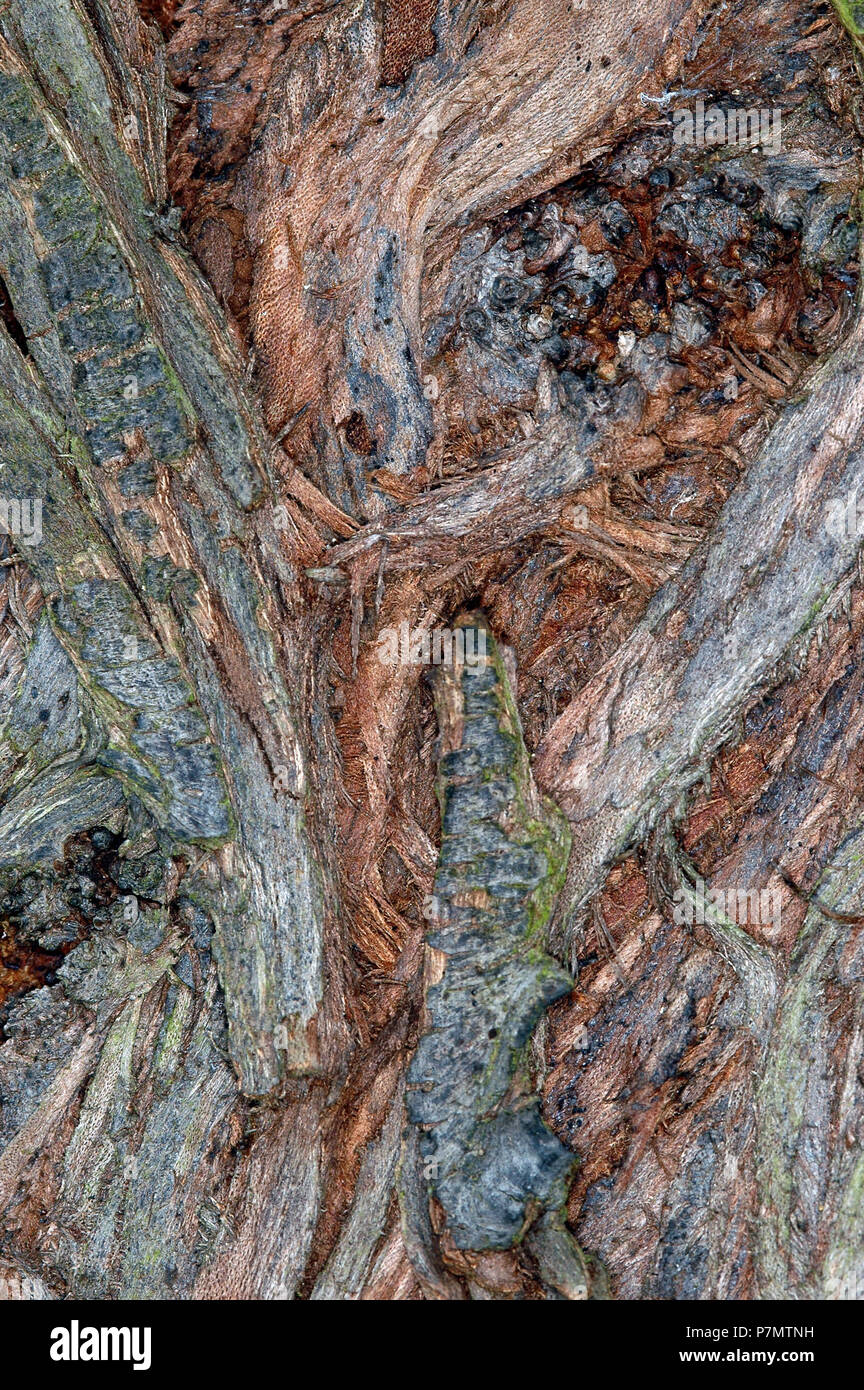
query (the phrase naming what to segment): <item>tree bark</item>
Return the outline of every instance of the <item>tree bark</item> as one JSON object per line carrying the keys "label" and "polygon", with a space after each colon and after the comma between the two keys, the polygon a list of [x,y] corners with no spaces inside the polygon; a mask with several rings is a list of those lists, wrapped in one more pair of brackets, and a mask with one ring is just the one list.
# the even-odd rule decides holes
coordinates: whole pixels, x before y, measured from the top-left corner
{"label": "tree bark", "polygon": [[[576,5],[557,0],[338,0],[322,4],[87,0],[11,0],[0,13],[0,458],[7,529],[0,675],[0,1297],[323,1299],[847,1298],[863,1295],[861,858],[858,489],[864,487],[864,349],[854,213],[860,189],[859,59],[832,12],[794,0]],[[683,102],[746,104],[783,110],[783,146],[681,147],[671,125]]]}

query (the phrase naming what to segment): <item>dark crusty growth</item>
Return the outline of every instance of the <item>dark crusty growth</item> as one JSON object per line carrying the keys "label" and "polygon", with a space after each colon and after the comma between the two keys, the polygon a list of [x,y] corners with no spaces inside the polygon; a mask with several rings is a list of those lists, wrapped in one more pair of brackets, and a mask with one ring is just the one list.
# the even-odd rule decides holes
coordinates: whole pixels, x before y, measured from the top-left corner
{"label": "dark crusty growth", "polygon": [[456,1246],[471,1249],[510,1247],[539,1209],[560,1205],[573,1156],[545,1126],[529,1079],[526,1052],[532,1032],[548,1004],[568,991],[570,980],[544,949],[544,928],[566,867],[569,833],[556,807],[539,797],[533,785],[512,692],[501,653],[483,624],[466,631],[466,660],[461,661],[457,638],[454,663],[438,668],[435,692],[441,730],[439,789],[442,811],[442,839],[431,912],[436,928],[428,941],[447,957],[443,979],[427,991],[430,1030],[422,1039],[410,1071],[409,1113],[415,1122],[427,1127],[426,1166]]}

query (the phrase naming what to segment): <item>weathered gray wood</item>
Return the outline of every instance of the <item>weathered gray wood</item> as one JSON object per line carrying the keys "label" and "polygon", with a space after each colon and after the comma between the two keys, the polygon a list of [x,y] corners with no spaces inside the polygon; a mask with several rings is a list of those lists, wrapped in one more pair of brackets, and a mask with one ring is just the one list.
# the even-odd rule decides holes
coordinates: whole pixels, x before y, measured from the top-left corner
{"label": "weathered gray wood", "polygon": [[[116,732],[100,756],[144,802],[174,844],[219,844],[241,832],[221,865],[225,890],[216,925],[234,1057],[247,1092],[271,1091],[285,1072],[318,1068],[319,1044],[309,1029],[322,1001],[323,908],[321,874],[304,828],[305,758],[284,677],[278,672],[262,573],[241,556],[248,527],[243,510],[262,496],[267,445],[205,286],[173,245],[160,238],[147,193],[116,129],[124,113],[114,107],[95,36],[73,8],[60,8],[52,25],[31,6],[5,13],[6,34],[61,103],[48,115],[35,86],[8,48],[2,83],[5,105],[4,274],[33,357],[27,370],[6,341],[4,377],[20,413],[8,401],[5,481],[19,495],[45,498],[45,535],[33,562],[95,704]],[[21,411],[37,409],[37,370],[55,409],[42,400],[45,440],[31,439]],[[227,790],[212,734],[234,765]],[[258,550],[285,570],[272,533]],[[208,726],[191,706],[193,684],[203,696]],[[236,711],[238,679],[244,684],[244,715]],[[128,730],[125,749],[116,743],[119,727]]]}
{"label": "weathered gray wood", "polygon": [[565,867],[569,842],[565,824],[551,803],[543,804],[534,787],[504,657],[482,619],[467,619],[456,629],[464,644],[462,658],[437,673],[436,703],[441,733],[439,772],[443,839],[428,917],[434,930],[427,943],[444,957],[442,979],[426,992],[429,1023],[409,1069],[408,1114],[427,1134],[421,1148],[455,1245],[463,1249],[510,1248],[531,1223],[531,1207],[561,1208],[572,1157],[543,1123],[528,1077],[527,1043],[546,1006],[566,992],[571,982],[542,947],[544,932]]}
{"label": "weathered gray wood", "polygon": [[681,574],[661,590],[613,662],[597,674],[555,724],[538,751],[537,778],[565,810],[575,835],[565,907],[558,916],[554,937],[560,948],[567,943],[574,916],[598,887],[605,867],[673,810],[700,777],[714,751],[732,734],[743,706],[756,690],[776,679],[779,663],[835,609],[856,570],[861,536],[836,525],[837,508],[864,485],[864,394],[860,385],[864,360],[864,321],[860,314],[847,340],[814,374],[768,435],[722,513],[710,540],[691,557]]}

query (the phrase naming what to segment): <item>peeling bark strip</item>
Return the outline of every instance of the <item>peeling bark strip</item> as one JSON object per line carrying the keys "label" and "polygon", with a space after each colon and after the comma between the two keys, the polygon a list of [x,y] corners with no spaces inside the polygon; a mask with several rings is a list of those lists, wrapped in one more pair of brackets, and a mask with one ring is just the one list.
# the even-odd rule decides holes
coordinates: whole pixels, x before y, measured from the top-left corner
{"label": "peeling bark strip", "polygon": [[545,1007],[568,990],[571,982],[544,949],[544,930],[564,874],[569,840],[565,823],[553,805],[539,797],[532,781],[512,688],[501,651],[484,626],[488,654],[473,663],[459,661],[436,672],[436,701],[440,730],[439,795],[442,807],[442,839],[430,916],[438,924],[428,943],[445,957],[443,978],[426,993],[431,1031],[423,1036],[409,1071],[408,1112],[428,1133],[420,1148],[455,1245],[463,1249],[504,1249],[514,1244],[541,1210],[562,1207],[573,1158],[543,1123],[529,1077],[528,1043]]}
{"label": "peeling bark strip", "polygon": [[328,557],[336,564],[348,561],[383,541],[392,546],[381,559],[385,569],[416,568],[424,564],[439,564],[465,555],[464,541],[471,536],[471,559],[527,538],[550,527],[561,515],[562,499],[588,485],[597,474],[603,441],[589,419],[567,415],[561,408],[556,384],[545,381],[549,396],[545,417],[536,436],[503,450],[487,467],[466,479],[444,485],[410,506],[388,523],[369,524],[348,540],[333,546]]}
{"label": "peeling bark strip", "polygon": [[864,830],[860,825],[843,841],[816,889],[819,901],[840,915],[859,917],[858,925],[833,920],[817,906],[808,911],[768,1043],[765,1068],[757,1096],[756,1174],[760,1199],[757,1258],[762,1298],[782,1298],[791,1278],[803,1297],[855,1299],[864,1287],[864,1099],[861,1080],[864,1061],[864,947],[860,919],[864,904]]}
{"label": "peeling bark strip", "polygon": [[75,661],[97,717],[112,730],[111,747],[104,746],[92,761],[122,778],[128,795],[138,795],[170,837],[181,844],[221,842],[229,832],[229,815],[218,755],[178,663],[163,653],[134,594],[119,573],[115,559],[98,529],[83,511],[46,440],[34,432],[32,420],[4,386],[15,383],[21,369],[6,345],[0,345],[0,450],[6,479],[20,492],[28,491],[45,500],[43,536],[30,563],[45,592],[52,596],[53,619]]}
{"label": "peeling bark strip", "polygon": [[167,461],[179,458],[191,444],[190,424],[177,383],[144,318],[117,241],[84,180],[50,133],[24,80],[16,72],[0,70],[0,177],[3,185],[0,224],[3,233],[5,277],[25,338],[38,340],[35,353],[58,391],[80,415],[88,443],[98,463],[124,454],[123,434],[139,428],[156,458]]}
{"label": "peeling bark strip", "polygon": [[[163,92],[140,117],[125,108],[110,59],[93,24],[67,0],[57,6],[14,2],[0,16],[7,97],[13,108],[6,190],[0,207],[23,302],[20,312],[31,349],[59,409],[68,411],[76,381],[85,418],[92,411],[97,450],[115,443],[98,430],[102,408],[88,388],[82,353],[108,393],[116,395],[117,383],[109,368],[133,342],[137,321],[146,321],[158,344],[159,368],[145,355],[137,397],[128,395],[130,425],[138,424],[155,412],[168,411],[171,436],[180,429],[162,400],[165,386],[159,370],[167,372],[171,394],[180,391],[199,431],[204,430],[217,473],[237,503],[247,508],[263,495],[263,434],[242,384],[242,371],[201,281],[170,241],[170,229],[151,202],[142,123],[165,121]],[[139,23],[127,1],[113,7],[115,19],[134,29]],[[26,135],[35,145],[35,160],[21,143]],[[54,331],[54,319],[67,321],[63,336]],[[109,411],[103,425],[117,426],[117,415]],[[94,16],[108,7],[95,3]],[[60,176],[47,183],[45,172]]]}
{"label": "peeling bark strip", "polygon": [[[327,1030],[316,1023],[323,996],[323,868],[307,837],[307,756],[290,692],[299,658],[288,680],[279,666],[278,631],[296,594],[296,579],[273,530],[244,515],[264,497],[269,444],[223,321],[150,194],[164,186],[164,170],[147,170],[162,148],[158,131],[166,116],[158,63],[148,78],[131,81],[128,63],[150,43],[131,5],[93,5],[86,16],[69,0],[47,8],[29,2],[7,6],[0,17],[0,232],[0,266],[28,352],[26,361],[8,336],[0,349],[4,486],[44,500],[44,536],[32,561],[95,717],[95,736],[75,775],[76,797],[66,833],[92,828],[94,769],[118,776],[128,805],[142,805],[177,854],[236,841],[207,869],[233,1056],[244,1092],[267,1095],[289,1074],[319,1069]],[[41,845],[61,839],[62,824],[49,814]]]}
{"label": "peeling bark strip", "polygon": [[557,721],[539,748],[536,769],[539,783],[558,799],[573,828],[574,848],[568,884],[555,927],[557,944],[568,942],[575,915],[593,895],[611,861],[654,827],[698,780],[714,752],[731,735],[747,697],[776,677],[779,662],[802,640],[806,642],[839,603],[854,571],[862,540],[856,530],[836,526],[837,503],[864,490],[864,317],[859,309],[857,321],[847,341],[814,374],[771,431],[722,513],[710,540],[656,596],[633,634]]}

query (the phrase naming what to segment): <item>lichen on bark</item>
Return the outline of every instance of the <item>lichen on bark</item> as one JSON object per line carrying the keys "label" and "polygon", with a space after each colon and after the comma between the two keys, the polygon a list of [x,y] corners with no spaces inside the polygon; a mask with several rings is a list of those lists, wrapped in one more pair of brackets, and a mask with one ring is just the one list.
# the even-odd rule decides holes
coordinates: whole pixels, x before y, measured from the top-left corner
{"label": "lichen on bark", "polygon": [[507,1248],[523,1236],[541,1211],[562,1206],[573,1158],[544,1124],[530,1081],[527,1046],[544,1009],[570,987],[570,980],[545,949],[545,927],[563,877],[570,842],[565,820],[552,804],[538,795],[532,780],[513,693],[501,651],[484,621],[477,626],[464,622],[455,630],[466,656],[436,670],[436,701],[440,727],[439,794],[442,810],[442,839],[429,916],[434,926],[427,943],[444,957],[443,978],[426,992],[429,1021],[409,1070],[408,1113],[427,1135],[420,1148],[432,1178],[430,1186],[444,1210],[448,1232],[459,1249]]}

